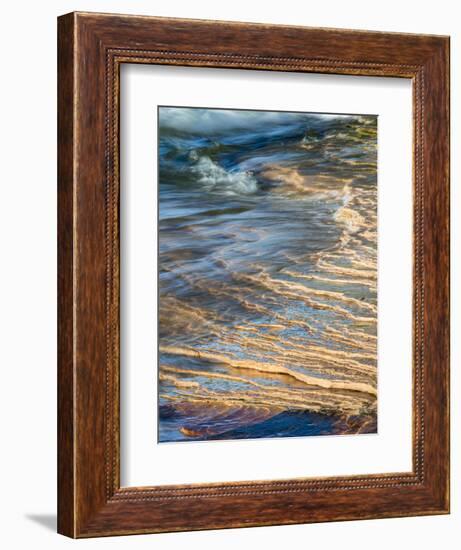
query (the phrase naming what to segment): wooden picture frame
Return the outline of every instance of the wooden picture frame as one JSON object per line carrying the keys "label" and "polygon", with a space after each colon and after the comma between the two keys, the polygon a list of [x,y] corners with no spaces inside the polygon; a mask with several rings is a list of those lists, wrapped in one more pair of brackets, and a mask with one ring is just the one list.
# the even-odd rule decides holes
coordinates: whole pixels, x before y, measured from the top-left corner
{"label": "wooden picture frame", "polygon": [[[59,272],[58,351],[58,532],[71,537],[92,537],[113,535],[438,514],[449,512],[449,37],[205,21],[84,13],[71,13],[58,19],[58,136],[59,140],[58,187]],[[376,76],[412,78],[414,110],[414,264],[413,313],[413,471],[379,475],[150,487],[120,487],[119,348],[119,73],[121,63],[134,63]]]}

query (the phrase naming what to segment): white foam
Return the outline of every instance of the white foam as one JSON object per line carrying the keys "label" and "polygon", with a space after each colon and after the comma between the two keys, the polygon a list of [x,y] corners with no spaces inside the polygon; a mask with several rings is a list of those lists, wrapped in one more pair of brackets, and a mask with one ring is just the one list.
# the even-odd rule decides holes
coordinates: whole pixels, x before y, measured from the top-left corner
{"label": "white foam", "polygon": [[195,151],[191,153],[192,160],[197,159],[191,170],[197,177],[198,183],[202,185],[208,190],[212,190],[226,194],[236,195],[239,194],[251,194],[257,191],[258,187],[257,180],[251,173],[244,171],[227,171],[209,158],[208,156],[199,156]]}

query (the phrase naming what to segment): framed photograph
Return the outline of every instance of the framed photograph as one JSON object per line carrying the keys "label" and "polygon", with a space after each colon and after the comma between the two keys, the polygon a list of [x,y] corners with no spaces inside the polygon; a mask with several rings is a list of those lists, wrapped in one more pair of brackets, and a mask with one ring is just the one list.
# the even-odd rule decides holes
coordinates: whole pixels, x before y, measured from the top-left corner
{"label": "framed photograph", "polygon": [[58,388],[58,531],[71,538],[449,513],[449,41],[448,37],[73,12],[58,19],[58,231],[59,235]]}

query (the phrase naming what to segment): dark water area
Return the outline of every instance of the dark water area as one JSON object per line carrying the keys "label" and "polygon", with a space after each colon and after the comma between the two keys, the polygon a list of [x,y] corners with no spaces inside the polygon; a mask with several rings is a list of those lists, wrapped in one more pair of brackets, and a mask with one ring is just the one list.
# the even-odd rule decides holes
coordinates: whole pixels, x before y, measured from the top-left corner
{"label": "dark water area", "polygon": [[159,107],[159,442],[175,441],[321,435],[344,433],[372,433],[376,431],[377,376],[376,354],[377,274],[377,119],[373,116],[351,116]]}
{"label": "dark water area", "polygon": [[[240,422],[234,422],[239,427],[232,427],[233,422],[229,422],[229,428],[225,426],[218,430],[215,424],[208,434],[205,428],[195,430],[186,427],[191,419],[190,413],[182,413],[168,405],[161,408],[162,431],[166,436],[165,440],[171,442],[189,440],[208,440],[251,439],[293,437],[328,435],[339,435],[365,433],[376,433],[376,418],[371,416],[365,421],[363,417],[339,417],[333,414],[323,414],[314,412],[294,410],[289,410],[276,413],[264,419],[248,423]],[[192,414],[193,419],[197,418]]]}

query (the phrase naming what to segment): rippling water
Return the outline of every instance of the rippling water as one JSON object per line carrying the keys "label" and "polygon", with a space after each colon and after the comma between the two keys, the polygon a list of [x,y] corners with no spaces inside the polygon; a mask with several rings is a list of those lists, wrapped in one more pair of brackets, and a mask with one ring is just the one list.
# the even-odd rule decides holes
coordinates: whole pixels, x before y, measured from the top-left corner
{"label": "rippling water", "polygon": [[252,438],[376,432],[377,376],[377,117],[161,107],[159,118],[159,441]]}

